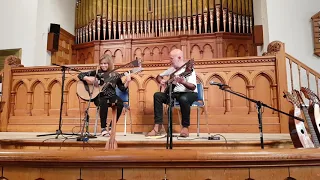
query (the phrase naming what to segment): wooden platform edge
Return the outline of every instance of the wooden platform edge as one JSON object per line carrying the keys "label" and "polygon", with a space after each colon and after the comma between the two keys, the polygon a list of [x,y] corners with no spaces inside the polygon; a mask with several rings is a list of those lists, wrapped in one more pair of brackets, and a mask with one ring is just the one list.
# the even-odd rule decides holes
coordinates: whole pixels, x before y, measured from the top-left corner
{"label": "wooden platform edge", "polygon": [[109,151],[101,149],[102,150],[0,150],[0,166],[47,167],[109,167],[117,168],[134,167],[192,167],[196,168],[211,167],[229,168],[242,167],[277,167],[308,166],[316,166],[320,165],[320,153],[319,149],[281,149],[259,150],[189,150],[185,149],[159,150],[142,149],[132,150],[117,150]]}

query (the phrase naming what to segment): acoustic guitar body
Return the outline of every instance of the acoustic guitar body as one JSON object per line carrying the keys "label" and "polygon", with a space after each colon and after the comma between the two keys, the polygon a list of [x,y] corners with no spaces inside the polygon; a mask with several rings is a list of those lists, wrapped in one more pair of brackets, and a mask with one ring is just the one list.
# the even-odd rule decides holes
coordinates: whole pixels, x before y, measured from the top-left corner
{"label": "acoustic guitar body", "polygon": [[319,104],[315,103],[315,104],[310,105],[308,109],[308,113],[310,117],[311,121],[316,133],[318,139],[320,142],[320,111]]}
{"label": "acoustic guitar body", "polygon": [[[298,120],[293,119],[295,118],[290,117],[289,120],[289,128],[290,136],[292,140],[293,144],[295,148],[314,148],[314,145],[308,134],[308,133],[304,124],[305,123]],[[301,109],[295,106],[294,105],[294,110],[292,110],[289,112],[290,114],[301,118],[302,116]]]}
{"label": "acoustic guitar body", "polygon": [[77,95],[82,99],[86,101],[89,101],[90,99],[90,95],[91,91],[92,93],[91,99],[93,99],[99,95],[101,88],[100,86],[88,85],[87,84],[90,93],[88,93],[87,89],[86,91],[86,86],[83,81],[78,81],[77,84]]}

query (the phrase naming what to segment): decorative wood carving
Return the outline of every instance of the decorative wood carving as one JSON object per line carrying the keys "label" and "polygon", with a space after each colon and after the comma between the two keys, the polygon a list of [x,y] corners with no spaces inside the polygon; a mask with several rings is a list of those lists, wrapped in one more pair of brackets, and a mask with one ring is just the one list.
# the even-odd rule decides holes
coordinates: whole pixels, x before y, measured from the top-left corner
{"label": "decorative wood carving", "polygon": [[[215,81],[229,84],[234,90],[251,96],[257,99],[263,99],[264,103],[276,106],[274,99],[278,99],[277,94],[272,94],[273,86],[277,84],[275,65],[276,61],[275,57],[243,57],[234,59],[222,59],[204,60],[198,59],[195,63],[198,81],[204,85],[205,91],[205,100],[209,114],[209,123],[211,131],[220,132],[257,132],[256,119],[256,114],[247,102],[236,97],[227,95],[216,87],[208,85],[210,81]],[[59,109],[61,90],[60,76],[61,72],[60,68],[52,66],[46,67],[12,68],[12,78],[10,102],[9,112],[12,112],[6,125],[8,131],[46,131],[55,129],[58,122]],[[150,47],[152,52],[157,56],[163,57],[164,61],[144,61],[143,65],[144,71],[139,74],[133,76],[133,81],[130,85],[130,102],[140,102],[136,105],[131,107],[132,114],[133,130],[139,132],[149,130],[153,123],[153,93],[158,90],[158,86],[154,80],[155,76],[160,72],[166,69],[170,65],[165,59],[169,56],[160,52],[168,52],[176,46],[160,47]],[[79,115],[84,113],[83,102],[77,98],[76,92],[76,83],[78,80],[75,73],[69,72],[66,77],[65,92],[65,107],[63,115],[63,131],[69,131],[78,123]],[[280,123],[278,115],[266,110],[264,114],[265,132],[280,132]],[[190,129],[192,132],[196,130],[196,112],[192,109],[191,116],[191,125]],[[76,65],[75,68],[86,71],[96,68],[91,65]],[[135,47],[135,54],[144,58],[148,51],[139,49],[139,47]],[[116,58],[123,54],[123,49],[114,50],[108,51]],[[177,115],[174,111],[174,130],[179,132],[179,125]],[[117,127],[118,132],[123,130],[124,117],[121,117]],[[93,104],[89,112],[91,117],[95,117],[95,109]],[[207,45],[199,47],[206,52],[211,49],[206,50]],[[90,121],[90,129],[93,129],[94,122]],[[213,97],[209,97],[208,94],[213,94]],[[123,63],[116,63],[116,66]],[[254,85],[259,83],[259,87]],[[241,123],[238,122],[240,117]],[[28,123],[32,120],[32,124]]]}
{"label": "decorative wood carving", "polygon": [[51,63],[59,64],[63,65],[64,64],[74,64],[77,63],[73,61],[72,54],[72,46],[74,45],[75,37],[76,36],[74,36],[62,28],[60,28],[59,45],[58,51],[53,53],[52,54],[51,59]]}
{"label": "decorative wood carving", "polygon": [[11,55],[7,57],[6,56],[5,63],[6,64],[12,67],[24,67],[21,63],[21,59],[15,56]]}
{"label": "decorative wood carving", "polygon": [[279,41],[274,41],[270,43],[267,48],[267,52],[265,52],[261,55],[263,56],[272,55],[274,55],[279,52],[281,48],[281,44],[283,44]]}
{"label": "decorative wood carving", "polygon": [[312,16],[311,20],[312,19],[313,34],[314,38],[314,54],[320,57],[320,12],[319,12],[313,16]]}
{"label": "decorative wood carving", "polygon": [[[99,63],[97,61],[102,54],[108,53],[115,57],[116,63],[123,63],[131,61],[133,58],[138,57],[146,61],[166,61],[170,59],[168,53],[174,48],[181,48],[184,52],[187,58],[194,58],[197,60],[209,60],[213,58],[232,57],[238,57],[254,55],[256,50],[253,49],[252,35],[223,33],[217,33],[215,34],[191,35],[187,35],[175,37],[159,37],[155,39],[125,39],[119,40],[99,41],[76,45],[74,46],[77,64]],[[93,61],[91,62],[85,60],[89,53],[93,54]],[[234,47],[233,49],[229,49],[230,45]],[[182,48],[184,44],[186,44],[185,48]]]}

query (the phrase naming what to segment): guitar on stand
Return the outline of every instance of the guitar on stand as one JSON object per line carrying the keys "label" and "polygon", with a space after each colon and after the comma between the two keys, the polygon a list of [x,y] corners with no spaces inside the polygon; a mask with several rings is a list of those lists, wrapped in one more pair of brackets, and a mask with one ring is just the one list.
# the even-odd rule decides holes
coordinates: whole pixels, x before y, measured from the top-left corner
{"label": "guitar on stand", "polygon": [[315,130],[315,132],[319,141],[320,141],[320,107],[319,109],[320,102],[318,96],[308,88],[304,87],[301,87],[301,91],[308,100],[310,101],[308,111],[309,115],[311,119],[311,121]]}
{"label": "guitar on stand", "polygon": [[307,107],[304,102],[299,91],[297,90],[293,90],[293,93],[296,93],[297,96],[300,104],[300,107],[302,110],[308,125],[312,140],[316,148],[320,147],[320,144],[316,134],[315,128],[314,128],[309,115]]}
{"label": "guitar on stand", "polygon": [[[308,134],[305,126],[303,122],[301,121],[299,121],[291,117],[289,117],[289,130],[290,136],[292,140],[293,144],[295,148],[313,148],[315,147]],[[294,93],[292,93],[292,94],[286,91],[284,91],[284,98],[286,98],[288,102],[292,103],[293,107],[293,109],[288,113],[290,114],[301,118],[302,116],[302,114],[300,108],[300,103],[296,94]]]}

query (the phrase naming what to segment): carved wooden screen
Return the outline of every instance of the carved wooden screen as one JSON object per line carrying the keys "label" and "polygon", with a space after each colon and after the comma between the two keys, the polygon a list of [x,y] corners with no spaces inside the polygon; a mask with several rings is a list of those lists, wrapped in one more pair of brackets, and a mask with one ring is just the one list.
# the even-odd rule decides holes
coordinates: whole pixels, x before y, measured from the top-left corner
{"label": "carved wooden screen", "polygon": [[315,55],[320,56],[320,12],[319,12],[313,16],[312,19],[313,20],[312,23],[313,28],[314,42],[314,54],[317,54]]}

